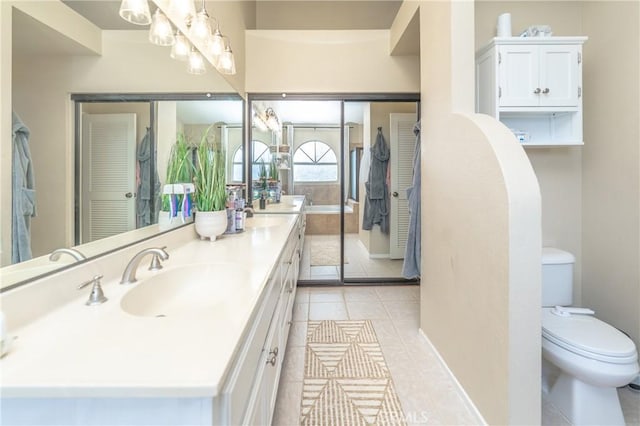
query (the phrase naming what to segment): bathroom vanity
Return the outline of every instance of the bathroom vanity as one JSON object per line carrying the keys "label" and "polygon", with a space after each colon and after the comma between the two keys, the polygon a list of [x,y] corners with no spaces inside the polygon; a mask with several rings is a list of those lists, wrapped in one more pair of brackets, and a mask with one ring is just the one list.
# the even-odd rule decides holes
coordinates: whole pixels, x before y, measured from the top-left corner
{"label": "bathroom vanity", "polygon": [[[214,242],[199,240],[190,225],[1,294],[2,309],[7,319],[9,335],[14,336],[11,349],[0,361],[2,406],[0,424],[108,424],[112,425],[161,424],[170,425],[267,424],[271,422],[291,320],[304,228],[302,214],[259,215],[248,219],[244,233],[225,236]],[[119,284],[123,272],[130,259],[144,248],[164,246],[170,256],[159,271],[147,271],[151,255],[144,259],[137,272],[137,282],[129,285]],[[99,274],[103,274],[102,285],[107,301],[96,306],[85,306],[91,288],[77,289],[78,284]]]}

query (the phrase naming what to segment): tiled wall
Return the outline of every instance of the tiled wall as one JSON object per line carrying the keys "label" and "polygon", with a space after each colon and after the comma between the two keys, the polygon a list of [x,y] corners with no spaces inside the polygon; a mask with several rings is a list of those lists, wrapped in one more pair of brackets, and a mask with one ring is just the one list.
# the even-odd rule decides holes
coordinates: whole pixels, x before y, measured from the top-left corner
{"label": "tiled wall", "polygon": [[307,196],[307,203],[311,202],[314,205],[336,205],[340,203],[340,186],[338,183],[320,184],[302,184],[296,183],[294,186],[294,190],[293,195],[303,195]]}

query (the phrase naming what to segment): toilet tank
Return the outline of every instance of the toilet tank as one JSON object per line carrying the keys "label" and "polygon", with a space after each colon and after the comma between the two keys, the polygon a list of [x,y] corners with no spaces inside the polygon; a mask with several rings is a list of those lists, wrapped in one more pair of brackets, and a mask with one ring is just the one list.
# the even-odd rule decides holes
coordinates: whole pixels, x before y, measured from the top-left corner
{"label": "toilet tank", "polygon": [[568,306],[572,304],[573,274],[573,266],[575,262],[575,257],[570,253],[556,248],[544,247],[542,250],[542,306],[546,307],[559,305],[564,306]]}

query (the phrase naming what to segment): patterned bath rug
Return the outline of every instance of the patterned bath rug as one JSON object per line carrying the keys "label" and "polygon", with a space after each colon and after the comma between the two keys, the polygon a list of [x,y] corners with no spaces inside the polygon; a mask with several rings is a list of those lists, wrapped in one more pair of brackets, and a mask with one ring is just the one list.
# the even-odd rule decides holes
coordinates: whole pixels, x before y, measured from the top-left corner
{"label": "patterned bath rug", "polygon": [[[314,238],[310,242],[310,266],[331,266],[340,264],[340,244],[339,240],[320,239]],[[344,263],[348,264],[349,262],[345,254]]]}
{"label": "patterned bath rug", "polygon": [[345,425],[406,425],[405,417],[390,374],[370,320],[352,321],[328,321],[309,321],[308,325],[300,424],[306,426]]}

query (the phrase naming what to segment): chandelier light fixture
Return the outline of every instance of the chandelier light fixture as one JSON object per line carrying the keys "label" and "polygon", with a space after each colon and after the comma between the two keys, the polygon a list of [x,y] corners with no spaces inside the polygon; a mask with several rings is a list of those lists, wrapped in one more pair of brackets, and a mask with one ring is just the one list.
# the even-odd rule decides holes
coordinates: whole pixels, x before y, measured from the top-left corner
{"label": "chandelier light fixture", "polygon": [[149,39],[151,43],[161,46],[171,46],[175,43],[176,39],[174,35],[172,27],[168,19],[158,7],[155,12],[152,19],[149,35]]}
{"label": "chandelier light fixture", "polygon": [[217,62],[217,68],[221,73],[231,75],[235,74],[236,72],[234,56],[229,44],[227,43],[224,50],[220,55]]}
{"label": "chandelier light fixture", "polygon": [[216,27],[212,35],[209,46],[210,52],[214,58],[218,58],[224,52],[225,48],[225,44],[224,37],[220,31],[217,21],[216,22]]}
{"label": "chandelier light fixture", "polygon": [[190,27],[189,34],[191,38],[199,41],[203,43],[207,44],[212,36],[210,18],[206,10],[205,4],[205,0],[202,0],[202,8],[193,18],[190,23]]}
{"label": "chandelier light fixture", "polygon": [[196,11],[195,6],[193,0],[170,0],[169,8],[171,15],[179,19],[187,24],[188,26],[192,18],[196,15]]}
{"label": "chandelier light fixture", "polygon": [[[167,8],[157,8],[152,18],[149,8],[148,0],[122,0],[119,13],[121,17],[129,22],[139,25],[151,25],[149,33],[149,39],[151,43],[161,46],[171,46],[170,57],[178,60],[187,61],[189,74],[202,74],[206,71],[205,56],[220,73],[228,75],[236,74],[235,60],[228,37],[222,34],[217,20],[209,16],[203,0],[201,10],[197,12],[193,0],[166,0]],[[212,32],[212,18],[215,28]],[[182,33],[179,28],[183,29],[187,34]],[[178,19],[179,25],[175,24]]]}
{"label": "chandelier light fixture", "polygon": [[119,15],[128,22],[138,25],[147,25],[151,23],[151,16],[149,6],[147,0],[122,0],[119,11]]}
{"label": "chandelier light fixture", "polygon": [[203,57],[199,51],[192,46],[190,52],[188,56],[188,69],[187,69],[189,73],[198,75],[203,74],[206,72],[205,62]]}
{"label": "chandelier light fixture", "polygon": [[267,131],[280,132],[281,128],[280,121],[275,111],[272,107],[268,107],[262,111],[258,107],[254,107],[253,114],[254,119],[253,122],[259,129],[263,131]]}
{"label": "chandelier light fixture", "polygon": [[186,61],[188,58],[191,48],[189,41],[186,38],[178,29],[175,36],[175,41],[171,48],[170,57],[177,60]]}

